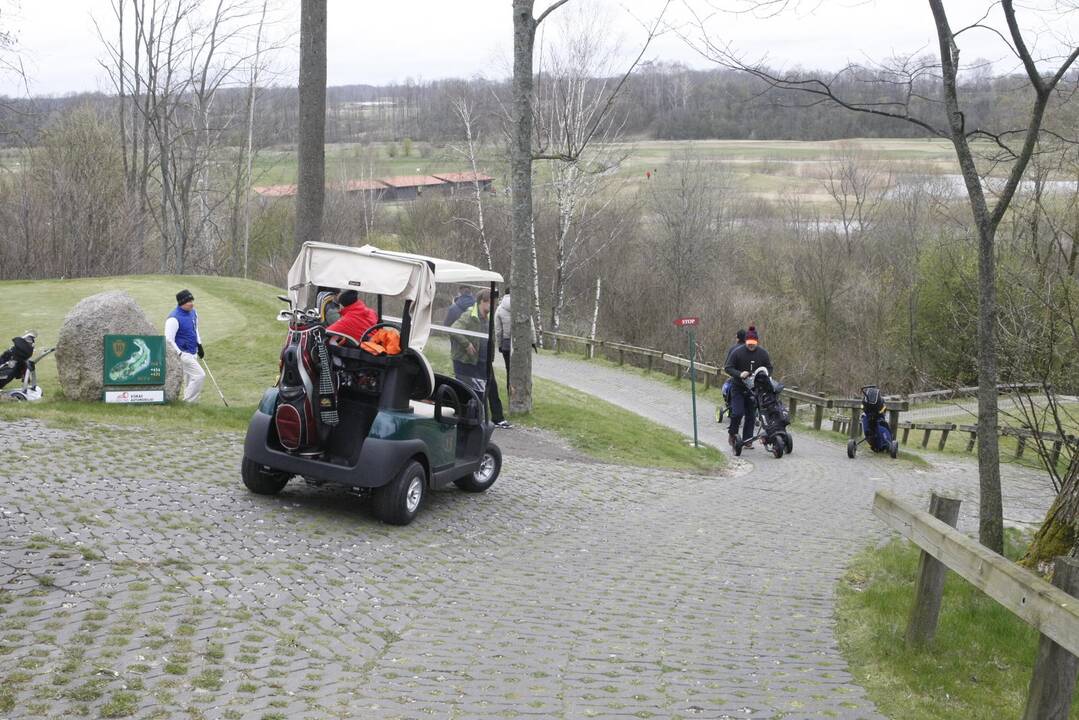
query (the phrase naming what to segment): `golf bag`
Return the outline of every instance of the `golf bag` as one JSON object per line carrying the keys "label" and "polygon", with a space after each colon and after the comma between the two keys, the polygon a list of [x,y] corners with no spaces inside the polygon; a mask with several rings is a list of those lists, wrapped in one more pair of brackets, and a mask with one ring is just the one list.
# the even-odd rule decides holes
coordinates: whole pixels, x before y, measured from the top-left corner
{"label": "golf bag", "polygon": [[878,387],[874,386],[868,386],[862,389],[862,411],[861,421],[863,434],[870,447],[876,452],[891,452],[893,440],[891,430],[885,419],[886,405]]}
{"label": "golf bag", "polygon": [[35,337],[32,333],[27,333],[23,336],[12,338],[12,347],[0,354],[0,389],[12,381],[17,379],[22,380],[25,376],[34,351]]}
{"label": "golf bag", "polygon": [[771,445],[777,435],[785,432],[790,423],[789,411],[782,404],[778,398],[784,387],[783,384],[775,381],[765,371],[755,375],[753,385],[753,391],[758,407],[758,417],[766,444]]}
{"label": "golf bag", "polygon": [[277,405],[274,411],[274,425],[282,447],[291,452],[306,454],[319,454],[332,427],[338,425],[336,373],[332,370],[323,326],[316,323],[294,322],[290,326],[281,355]]}

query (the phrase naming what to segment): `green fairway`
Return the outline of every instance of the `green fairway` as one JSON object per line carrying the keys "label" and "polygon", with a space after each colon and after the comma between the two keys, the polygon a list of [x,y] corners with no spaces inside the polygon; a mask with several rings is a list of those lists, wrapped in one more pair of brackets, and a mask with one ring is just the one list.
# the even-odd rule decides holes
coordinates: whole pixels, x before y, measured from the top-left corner
{"label": "green fairway", "polygon": [[[7,347],[12,337],[31,329],[38,331],[38,352],[55,345],[65,316],[80,299],[107,290],[123,290],[133,296],[153,324],[163,332],[164,319],[175,305],[175,292],[188,287],[195,296],[207,361],[231,407],[225,407],[209,379],[197,404],[135,405],[72,402],[61,399],[55,356],[44,359],[38,367],[38,381],[46,396],[40,403],[0,403],[0,421],[29,416],[60,426],[92,421],[114,424],[150,424],[186,430],[244,430],[263,392],[277,381],[278,358],[287,326],[275,318],[282,304],[276,296],[284,291],[259,282],[225,277],[193,276],[130,276],[122,277],[0,282],[0,299],[6,311],[0,319],[0,343]],[[710,472],[723,464],[722,456],[714,450],[688,448],[680,435],[602,401],[551,383],[537,382],[534,414],[523,422],[559,433],[579,450],[607,462]],[[448,347],[444,339],[435,339],[425,351],[437,369],[449,368]],[[506,380],[500,373],[504,397]]]}

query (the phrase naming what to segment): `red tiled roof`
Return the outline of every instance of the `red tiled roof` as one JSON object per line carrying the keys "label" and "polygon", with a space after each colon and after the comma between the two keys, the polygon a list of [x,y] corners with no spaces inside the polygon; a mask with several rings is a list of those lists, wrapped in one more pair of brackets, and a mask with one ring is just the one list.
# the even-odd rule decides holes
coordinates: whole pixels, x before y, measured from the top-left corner
{"label": "red tiled roof", "polygon": [[349,180],[344,185],[343,189],[345,192],[364,191],[382,191],[387,189],[387,185],[379,180]]}
{"label": "red tiled roof", "polygon": [[381,179],[381,182],[391,187],[398,188],[423,186],[440,185],[445,183],[445,181],[434,176],[428,175],[419,175],[415,176],[400,176]]}
{"label": "red tiled roof", "polygon": [[273,186],[253,187],[252,191],[258,195],[271,198],[280,197],[290,197],[297,194],[297,185],[275,185]]}
{"label": "red tiled roof", "polygon": [[459,172],[437,173],[434,177],[453,183],[470,183],[475,181],[484,182],[494,181],[494,178],[485,174],[476,172],[469,171],[467,172]]}

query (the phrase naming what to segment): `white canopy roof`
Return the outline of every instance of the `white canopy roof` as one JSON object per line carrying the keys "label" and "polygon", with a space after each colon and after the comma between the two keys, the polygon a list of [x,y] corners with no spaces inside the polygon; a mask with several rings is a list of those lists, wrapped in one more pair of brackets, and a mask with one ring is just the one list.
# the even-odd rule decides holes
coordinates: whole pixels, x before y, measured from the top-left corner
{"label": "white canopy roof", "polygon": [[483,284],[503,282],[503,277],[497,272],[482,269],[466,263],[401,252],[378,250],[369,245],[363,247],[370,248],[381,255],[413,259],[433,264],[435,269],[435,282],[440,283]]}
{"label": "white canopy roof", "polygon": [[502,283],[501,274],[465,263],[400,252],[382,250],[370,245],[355,247],[324,243],[309,242],[304,244],[288,273],[289,297],[295,307],[313,308],[318,287],[353,290],[412,301],[411,326],[408,346],[422,351],[430,334],[432,306],[435,294],[435,283],[476,284]]}
{"label": "white canopy roof", "polygon": [[412,301],[409,346],[417,350],[422,350],[430,334],[432,304],[435,293],[435,272],[429,263],[422,258],[383,252],[369,245],[358,248],[327,243],[306,242],[302,247],[288,274],[288,293],[294,307],[313,308],[318,287],[353,290]]}

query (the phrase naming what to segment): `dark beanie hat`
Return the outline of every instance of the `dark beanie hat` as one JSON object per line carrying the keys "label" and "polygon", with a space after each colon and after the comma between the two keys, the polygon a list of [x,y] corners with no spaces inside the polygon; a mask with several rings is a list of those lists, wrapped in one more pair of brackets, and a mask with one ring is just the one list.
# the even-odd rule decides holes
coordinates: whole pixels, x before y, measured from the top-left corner
{"label": "dark beanie hat", "polygon": [[746,336],[746,341],[758,341],[758,335],[755,326],[751,325],[748,329]]}
{"label": "dark beanie hat", "polygon": [[343,307],[351,305],[357,301],[359,296],[356,290],[349,289],[340,293],[338,297],[338,303]]}
{"label": "dark beanie hat", "polygon": [[189,302],[194,300],[194,296],[189,289],[183,289],[176,294],[177,305],[183,305]]}
{"label": "dark beanie hat", "polygon": [[746,336],[746,329],[739,329],[736,334],[736,339],[737,337],[738,342],[745,342]]}

